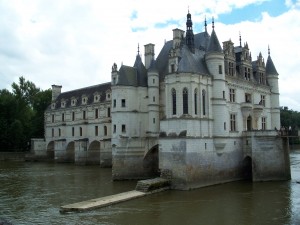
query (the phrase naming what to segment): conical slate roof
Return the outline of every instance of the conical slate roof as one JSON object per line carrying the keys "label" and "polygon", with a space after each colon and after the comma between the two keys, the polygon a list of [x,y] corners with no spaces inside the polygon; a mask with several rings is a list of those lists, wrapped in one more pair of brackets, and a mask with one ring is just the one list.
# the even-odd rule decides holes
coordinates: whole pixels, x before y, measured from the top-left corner
{"label": "conical slate roof", "polygon": [[270,55],[269,55],[267,60],[266,67],[266,74],[269,75],[267,74],[272,75],[279,75],[275,67]]}
{"label": "conical slate roof", "polygon": [[223,51],[218,39],[214,29],[213,28],[211,35],[211,37],[210,37],[207,49],[207,52],[216,52],[223,53]]}

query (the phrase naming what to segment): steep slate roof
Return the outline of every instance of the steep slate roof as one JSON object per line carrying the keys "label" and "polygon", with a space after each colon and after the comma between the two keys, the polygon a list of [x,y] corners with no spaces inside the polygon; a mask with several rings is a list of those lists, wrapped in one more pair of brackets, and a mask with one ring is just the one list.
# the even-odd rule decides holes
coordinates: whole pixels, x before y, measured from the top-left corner
{"label": "steep slate roof", "polygon": [[266,64],[266,74],[269,75],[279,75],[277,71],[271,58],[270,54],[269,54]]}
{"label": "steep slate roof", "polygon": [[[66,104],[64,108],[67,108],[71,106],[71,98],[74,97],[77,99],[77,103],[76,107],[81,105],[81,99],[83,95],[86,95],[88,98],[87,104],[92,104],[94,100],[94,95],[97,91],[97,93],[101,94],[100,101],[100,102],[104,102],[106,99],[106,92],[111,89],[111,83],[109,82],[107,83],[101,84],[83,88],[70,91],[61,93],[57,98],[55,101],[56,106],[55,107],[56,109],[61,108],[61,101],[62,99],[66,100]],[[48,110],[50,106],[49,105]]]}
{"label": "steep slate roof", "polygon": [[[185,44],[182,44],[181,51],[180,59],[178,67],[178,72],[192,72],[204,74],[209,75],[204,59],[205,51],[207,49],[210,38],[209,34],[206,32],[202,32],[194,35],[195,49],[194,55],[188,48]],[[173,45],[173,40],[169,40],[171,41],[167,41],[161,50],[156,60],[156,65],[160,76],[160,80],[164,79],[165,75],[168,74],[168,65],[169,53]]]}
{"label": "steep slate roof", "polygon": [[214,29],[212,31],[211,37],[210,37],[207,49],[207,52],[218,52],[223,53],[223,51],[220,44]]}
{"label": "steep slate roof", "polygon": [[195,53],[194,54],[190,51],[186,45],[184,45],[181,50],[181,58],[178,65],[178,72],[185,72],[200,73],[204,74],[209,75],[206,65],[204,61],[204,56],[205,52],[198,49],[195,49]]}
{"label": "steep slate roof", "polygon": [[136,57],[136,59],[133,67],[122,65],[119,71],[119,77],[117,85],[126,86],[135,86],[135,87],[139,86],[146,87],[147,85],[147,71],[143,63],[142,62],[140,55],[138,54]]}

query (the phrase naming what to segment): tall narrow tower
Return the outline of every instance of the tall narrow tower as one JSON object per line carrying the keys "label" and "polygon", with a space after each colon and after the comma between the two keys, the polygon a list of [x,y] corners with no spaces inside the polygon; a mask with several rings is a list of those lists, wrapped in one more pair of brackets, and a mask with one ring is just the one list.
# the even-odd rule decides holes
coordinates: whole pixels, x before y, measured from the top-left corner
{"label": "tall narrow tower", "polygon": [[213,28],[207,49],[207,52],[205,56],[205,60],[209,71],[212,76],[213,74],[213,81],[212,106],[212,113],[214,121],[213,130],[213,135],[216,137],[223,137],[228,135],[228,128],[229,118],[228,111],[226,108],[226,102],[225,95],[226,87],[224,67],[224,54],[214,29],[214,20],[212,28]]}
{"label": "tall narrow tower", "polygon": [[193,25],[191,17],[191,15],[188,10],[187,18],[186,27],[186,44],[190,50],[190,51],[194,53],[195,52],[194,39],[194,35],[192,25]]}
{"label": "tall narrow tower", "polygon": [[268,48],[268,57],[266,65],[266,72],[267,80],[269,84],[271,87],[271,121],[272,129],[275,128],[279,129],[280,127],[281,122],[280,121],[280,114],[279,95],[279,87],[278,83],[279,75],[275,67],[270,55],[270,48]]}

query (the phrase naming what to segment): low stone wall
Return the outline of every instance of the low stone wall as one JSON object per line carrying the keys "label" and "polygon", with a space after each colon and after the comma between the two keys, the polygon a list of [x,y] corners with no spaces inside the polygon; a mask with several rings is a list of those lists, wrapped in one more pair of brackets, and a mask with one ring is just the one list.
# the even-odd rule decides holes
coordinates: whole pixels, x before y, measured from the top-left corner
{"label": "low stone wall", "polygon": [[0,152],[0,161],[25,161],[25,155],[28,153],[22,152]]}

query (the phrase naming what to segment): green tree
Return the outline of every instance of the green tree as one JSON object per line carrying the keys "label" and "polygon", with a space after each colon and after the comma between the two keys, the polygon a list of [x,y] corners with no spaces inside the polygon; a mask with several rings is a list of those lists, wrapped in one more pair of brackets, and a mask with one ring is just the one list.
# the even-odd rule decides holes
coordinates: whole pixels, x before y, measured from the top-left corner
{"label": "green tree", "polygon": [[44,137],[44,111],[51,102],[51,90],[42,91],[38,88],[31,81],[26,81],[24,77],[19,77],[19,83],[12,83],[12,93],[5,89],[0,90],[0,151],[17,150],[28,150],[31,137]]}

